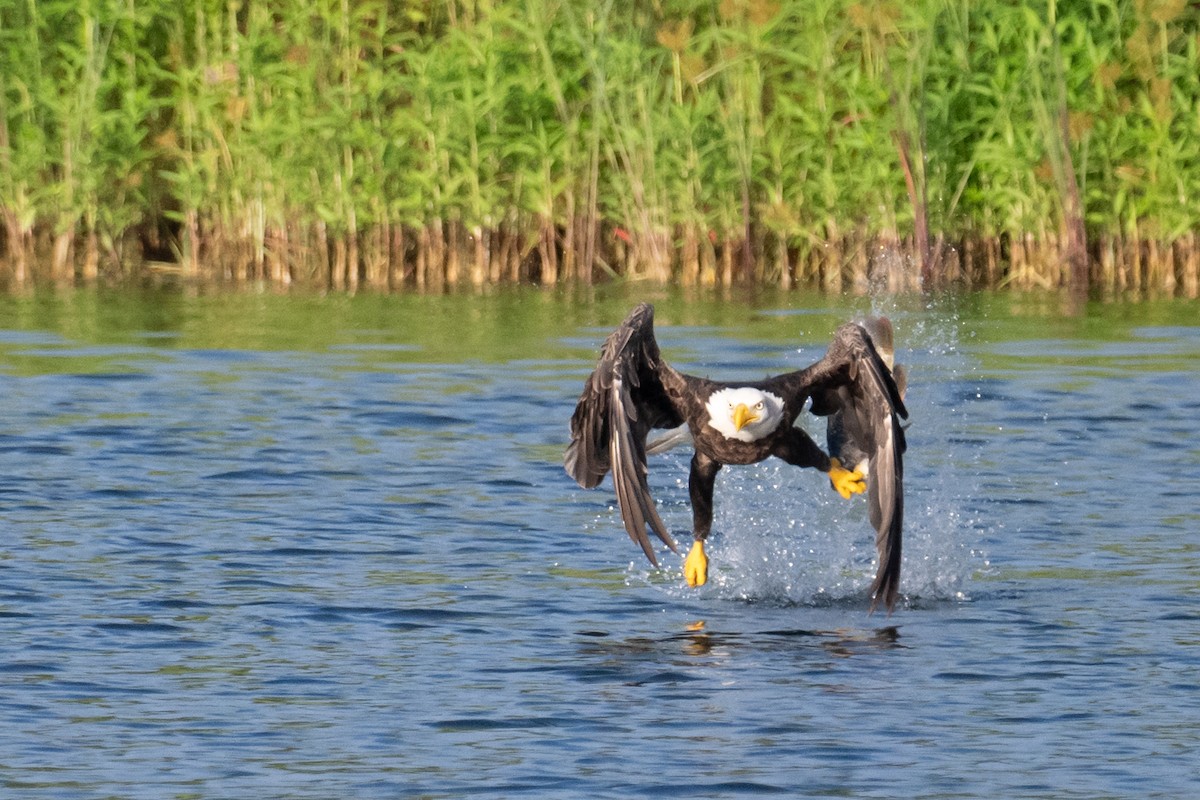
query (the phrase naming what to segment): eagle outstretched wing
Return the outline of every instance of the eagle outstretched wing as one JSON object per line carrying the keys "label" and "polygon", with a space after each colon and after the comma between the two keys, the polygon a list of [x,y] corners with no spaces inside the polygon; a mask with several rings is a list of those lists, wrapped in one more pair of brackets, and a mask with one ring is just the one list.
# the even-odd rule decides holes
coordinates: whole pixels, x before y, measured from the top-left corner
{"label": "eagle outstretched wing", "polygon": [[[894,605],[898,592],[901,562],[903,513],[903,455],[906,449],[905,431],[899,420],[908,416],[900,388],[888,362],[880,352],[866,326],[870,326],[880,336],[880,324],[873,319],[864,325],[849,322],[838,329],[824,359],[813,367],[806,382],[812,401],[812,414],[829,417],[829,454],[842,460],[844,468],[854,470],[865,457],[867,469],[862,470],[868,477],[868,506],[870,521],[876,532],[876,546],[879,564],[871,589],[873,609],[881,600],[890,610]],[[886,344],[890,360],[890,337]],[[806,369],[793,375],[809,373]]]}
{"label": "eagle outstretched wing", "polygon": [[678,552],[675,543],[658,514],[647,483],[646,438],[652,428],[674,428],[685,422],[677,402],[685,377],[663,362],[653,332],[653,306],[642,302],[604,342],[597,367],[588,378],[570,423],[571,440],[564,458],[565,471],[584,488],[594,488],[610,470],[624,526],[633,541],[639,544],[652,564],[659,565],[647,532],[648,525],[672,551]]}

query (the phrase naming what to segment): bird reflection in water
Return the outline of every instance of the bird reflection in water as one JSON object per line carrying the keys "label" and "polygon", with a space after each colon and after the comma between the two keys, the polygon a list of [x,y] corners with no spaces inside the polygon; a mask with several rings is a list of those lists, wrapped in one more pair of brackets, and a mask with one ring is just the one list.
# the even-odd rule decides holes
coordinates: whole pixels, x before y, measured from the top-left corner
{"label": "bird reflection in water", "polygon": [[687,673],[697,667],[724,667],[740,652],[793,650],[802,655],[807,649],[840,659],[901,648],[899,628],[895,626],[867,629],[842,628],[829,630],[807,629],[780,629],[739,633],[712,631],[704,620],[686,624],[683,630],[658,638],[642,636],[615,637],[606,632],[593,630],[579,632],[584,639],[580,652],[590,660],[587,666],[580,665],[581,676],[593,680],[619,679],[634,684],[692,679]]}
{"label": "bird reflection in water", "polygon": [[864,652],[904,647],[899,643],[900,635],[898,626],[888,626],[870,630],[848,629],[821,630],[801,629],[772,630],[751,634],[723,634],[710,632],[705,621],[701,620],[688,624],[683,632],[672,637],[683,644],[685,653],[692,656],[707,656],[718,645],[736,646],[740,644],[750,644],[759,639],[811,639],[829,654],[839,657],[850,657]]}

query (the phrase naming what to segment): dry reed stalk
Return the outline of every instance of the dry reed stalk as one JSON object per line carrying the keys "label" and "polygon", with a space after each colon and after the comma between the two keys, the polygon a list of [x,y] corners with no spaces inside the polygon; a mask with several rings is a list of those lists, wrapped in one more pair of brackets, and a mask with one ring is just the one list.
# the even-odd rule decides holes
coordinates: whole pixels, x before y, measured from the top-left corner
{"label": "dry reed stalk", "polygon": [[813,248],[811,242],[805,241],[798,246],[795,259],[795,278],[797,284],[809,288],[815,285],[813,266]]}
{"label": "dry reed stalk", "polygon": [[1168,296],[1177,296],[1182,282],[1184,265],[1179,238],[1165,243],[1168,277],[1170,285],[1166,287],[1164,293]]}
{"label": "dry reed stalk", "polygon": [[1060,258],[1060,253],[1056,236],[1047,230],[1043,220],[1035,233],[1031,234],[1030,247],[1032,254],[1031,262],[1033,269],[1033,280],[1041,286],[1047,288],[1058,285],[1057,276],[1057,268]]}
{"label": "dry reed stalk", "polygon": [[456,219],[451,219],[444,224],[440,226],[440,235],[436,243],[440,249],[441,257],[439,262],[441,275],[440,280],[441,291],[453,290],[458,285],[460,274],[460,244]]}
{"label": "dry reed stalk", "polygon": [[1001,247],[1001,242],[1000,237],[994,236],[986,238],[985,245],[985,275],[988,286],[997,286],[1001,277],[1000,261]]}
{"label": "dry reed stalk", "polygon": [[414,230],[413,281],[417,291],[424,293],[431,290],[431,277],[433,270],[431,262],[433,245],[431,239],[432,233],[428,225],[422,225]]}
{"label": "dry reed stalk", "polygon": [[589,286],[592,282],[593,264],[589,261],[585,261],[583,240],[584,236],[584,220],[575,213],[568,217],[563,253],[565,270],[563,278]]}
{"label": "dry reed stalk", "polygon": [[1183,264],[1183,277],[1182,282],[1184,296],[1193,299],[1200,296],[1200,249],[1196,232],[1191,230],[1187,235],[1182,238],[1178,243],[1183,250],[1182,258]]}
{"label": "dry reed stalk", "polygon": [[819,243],[813,247],[812,254],[812,272],[813,286],[818,289],[822,289],[826,286],[828,257],[829,251],[828,243]]}
{"label": "dry reed stalk", "polygon": [[680,270],[680,283],[685,286],[695,286],[699,280],[700,266],[700,254],[699,235],[695,224],[687,224],[682,226],[681,235]]}
{"label": "dry reed stalk", "polygon": [[[487,257],[485,280],[492,285],[498,285],[505,282],[514,283],[519,282],[519,262],[514,259],[513,252],[515,248],[516,234],[503,220],[498,228],[490,232],[489,237],[494,244],[495,252]],[[516,263],[516,269],[514,273],[514,263]]]}
{"label": "dry reed stalk", "polygon": [[29,259],[29,251],[31,243],[29,233],[22,228],[15,212],[8,209],[3,209],[3,213],[6,231],[5,245],[6,251],[6,261],[11,264],[12,275],[14,284],[18,286],[23,286],[27,279],[27,267]]}
{"label": "dry reed stalk", "polygon": [[574,212],[574,201],[572,197],[568,201],[569,210],[563,230],[562,258],[559,276],[559,280],[587,285],[591,284],[590,264],[586,274],[579,257],[578,233],[580,229],[580,223]]}
{"label": "dry reed stalk", "polygon": [[506,283],[515,284],[521,282],[521,250],[524,239],[516,221],[501,221],[498,227],[492,230],[490,237],[493,244],[494,251],[489,258],[488,275],[495,278],[488,278],[493,286]]}
{"label": "dry reed stalk", "polygon": [[327,283],[333,291],[347,291],[350,287],[347,279],[348,265],[348,252],[346,235],[339,235],[332,238],[332,256]]}
{"label": "dry reed stalk", "polygon": [[842,266],[843,262],[842,247],[842,240],[834,223],[830,220],[827,224],[827,238],[824,249],[822,284],[822,290],[833,293],[840,293],[844,288]]}
{"label": "dry reed stalk", "polygon": [[1178,277],[1179,271],[1176,259],[1176,250],[1173,242],[1158,241],[1162,264],[1160,268],[1162,276],[1162,282],[1158,288],[1161,293],[1167,296],[1175,296],[1178,283]]}
{"label": "dry reed stalk", "polygon": [[[523,228],[519,253],[520,262],[518,266],[521,281],[533,284],[539,284],[539,274],[543,268],[541,247],[542,233],[539,226],[538,228]],[[553,256],[555,260],[555,272],[557,269],[557,249],[553,247],[554,243],[552,238],[551,243]]]}
{"label": "dry reed stalk", "polygon": [[407,258],[407,247],[408,241],[405,224],[398,223],[391,226],[388,244],[388,251],[386,270],[386,286],[389,291],[396,291],[410,284],[413,274],[409,267],[409,262]]}
{"label": "dry reed stalk", "polygon": [[[1074,235],[1065,231],[1047,233],[1048,243],[1044,256],[1046,263],[1045,267],[1046,283],[1050,286],[1069,286],[1074,284],[1077,278],[1077,273],[1074,266],[1076,249],[1072,243]],[[1086,287],[1086,276],[1078,276],[1078,282],[1081,287]],[[1087,262],[1086,251],[1082,257],[1085,267]]]}
{"label": "dry reed stalk", "polygon": [[1034,233],[1027,233],[1024,235],[1026,264],[1025,279],[1027,288],[1050,288],[1052,282],[1048,274],[1049,264],[1053,259],[1047,257],[1048,245],[1047,238],[1044,234],[1040,236]]}
{"label": "dry reed stalk", "polygon": [[1114,272],[1113,291],[1118,293],[1124,291],[1128,278],[1129,255],[1127,237],[1123,234],[1117,234],[1115,237]]}
{"label": "dry reed stalk", "polygon": [[459,285],[465,272],[464,265],[468,260],[466,256],[467,246],[467,233],[462,221],[454,218],[447,227],[448,240],[446,270],[446,285],[452,289]]}
{"label": "dry reed stalk", "polygon": [[576,251],[575,262],[578,278],[585,285],[592,284],[595,271],[596,260],[598,255],[599,227],[599,221],[594,213],[576,218],[577,233],[575,240]]}
{"label": "dry reed stalk", "polygon": [[1169,296],[1178,296],[1183,275],[1183,261],[1178,239],[1170,242],[1164,242],[1168,286],[1164,287],[1164,295]]}
{"label": "dry reed stalk", "polygon": [[[890,285],[893,292],[918,291],[924,287],[924,278],[920,266],[919,254],[915,242],[915,238],[906,237],[898,241],[893,250],[891,277],[892,281]],[[934,278],[935,282],[941,281],[935,271]]]}
{"label": "dry reed stalk", "polygon": [[305,273],[303,267],[305,261],[309,256],[310,247],[302,231],[295,230],[295,223],[284,227],[282,231],[284,247],[282,252],[287,260],[281,263],[281,272],[280,277],[283,284],[290,285],[292,282],[302,280]]}
{"label": "dry reed stalk", "polygon": [[968,285],[972,287],[986,286],[990,255],[988,244],[979,237],[973,234],[968,234],[959,241],[962,264]]}
{"label": "dry reed stalk", "polygon": [[235,255],[226,266],[228,280],[240,286],[246,282],[249,270],[248,266],[251,260],[247,256],[251,246],[247,239],[247,226],[244,220],[236,237],[233,250]]}
{"label": "dry reed stalk", "polygon": [[1157,293],[1172,294],[1175,288],[1175,272],[1173,256],[1173,249],[1170,245],[1164,246],[1157,237],[1151,237],[1147,242],[1147,290]]}
{"label": "dry reed stalk", "polygon": [[703,286],[712,286],[716,284],[717,266],[717,255],[716,246],[712,237],[704,236],[699,239],[699,258],[697,284]]}
{"label": "dry reed stalk", "polygon": [[203,280],[214,282],[219,281],[224,274],[225,266],[229,259],[230,244],[227,231],[222,226],[210,222],[202,228],[210,240],[202,250],[203,259],[198,277]]}
{"label": "dry reed stalk", "polygon": [[183,259],[182,269],[185,276],[198,274],[200,260],[200,244],[199,217],[196,209],[188,209],[184,214],[182,255]]}
{"label": "dry reed stalk", "polygon": [[843,252],[848,252],[849,282],[855,293],[864,294],[870,290],[870,261],[868,253],[867,233],[860,228],[848,235],[849,242],[842,247]]}
{"label": "dry reed stalk", "polygon": [[665,284],[670,281],[672,266],[672,252],[669,235],[657,229],[646,229],[634,237],[634,259],[626,273],[646,278],[655,283]]}
{"label": "dry reed stalk", "polygon": [[286,256],[281,257],[281,253],[286,253],[286,242],[285,235],[275,224],[269,224],[264,233],[264,255],[262,280],[269,284],[281,284],[280,274],[281,268],[281,262]]}
{"label": "dry reed stalk", "polygon": [[733,284],[734,265],[733,260],[734,252],[737,247],[732,237],[727,237],[724,242],[721,251],[720,265],[717,277],[719,285],[725,288],[729,287]]}
{"label": "dry reed stalk", "polygon": [[446,248],[443,223],[440,219],[436,219],[427,226],[426,282],[426,288],[435,293],[440,293],[444,291],[447,282],[446,257]]}
{"label": "dry reed stalk", "polygon": [[428,227],[422,226],[417,233],[416,253],[414,269],[414,282],[418,291],[424,292],[428,284],[428,258],[430,247],[429,237],[430,235]]}
{"label": "dry reed stalk", "polygon": [[573,193],[568,195],[566,202],[566,222],[563,228],[562,248],[561,252],[562,257],[558,274],[559,278],[566,281],[583,283],[587,283],[591,281],[583,281],[578,272],[578,267],[575,261],[575,233],[576,229],[575,220],[575,201]]}
{"label": "dry reed stalk", "polygon": [[1025,256],[1025,272],[1024,277],[1027,288],[1034,288],[1047,282],[1043,274],[1044,254],[1044,232],[1041,238],[1037,233],[1029,232],[1023,235]]}
{"label": "dry reed stalk", "polygon": [[202,250],[202,261],[199,278],[211,282],[219,282],[226,278],[228,273],[228,264],[233,260],[236,243],[232,240],[228,228],[223,224],[209,221],[202,227],[202,234],[207,238],[211,239],[211,243],[206,243]]}
{"label": "dry reed stalk", "polygon": [[51,262],[51,277],[56,283],[61,281],[65,276],[68,263],[73,255],[73,248],[76,230],[72,224],[68,229],[61,232],[55,237]]}
{"label": "dry reed stalk", "polygon": [[364,283],[370,291],[386,291],[388,287],[387,275],[391,224],[386,220],[380,220],[370,227],[367,237],[369,244],[363,256]]}
{"label": "dry reed stalk", "polygon": [[763,237],[755,236],[746,239],[741,250],[742,260],[740,265],[739,282],[745,285],[758,286],[768,285],[772,273],[768,268],[765,247],[766,243]]}
{"label": "dry reed stalk", "polygon": [[511,241],[511,247],[503,266],[503,270],[512,284],[537,283],[537,274],[541,268],[541,252],[540,248],[541,234],[540,229],[529,224],[523,224],[514,218],[506,234]]}
{"label": "dry reed stalk", "polygon": [[1040,235],[1030,234],[1030,247],[1034,255],[1033,260],[1033,268],[1031,277],[1038,288],[1047,289],[1060,285],[1058,278],[1060,266],[1063,262],[1056,235],[1045,231],[1044,225]]}
{"label": "dry reed stalk", "polygon": [[327,227],[323,221],[317,221],[316,226],[316,245],[314,253],[314,262],[310,276],[327,280],[333,267],[330,261],[331,253]]}
{"label": "dry reed stalk", "polygon": [[389,290],[395,291],[404,288],[411,287],[415,282],[416,267],[415,260],[415,240],[413,236],[413,230],[403,223],[397,223],[392,228],[389,248],[387,283]]}
{"label": "dry reed stalk", "polygon": [[974,237],[968,236],[960,239],[949,248],[956,253],[959,272],[968,287],[972,287],[979,284],[979,264],[980,258],[977,252],[977,246]]}
{"label": "dry reed stalk", "polygon": [[506,266],[510,282],[514,284],[525,283],[530,281],[529,267],[530,263],[530,257],[535,251],[538,242],[536,234],[530,237],[528,227],[520,226],[518,221],[514,220],[511,224],[508,235],[511,245]]}
{"label": "dry reed stalk", "polygon": [[252,220],[253,250],[253,279],[258,280],[264,280],[266,276],[266,243],[268,223],[265,204],[260,197],[255,199],[252,206],[253,212]]}
{"label": "dry reed stalk", "polygon": [[1120,291],[1135,291],[1141,286],[1142,260],[1142,252],[1139,235],[1135,232],[1125,238],[1124,279],[1119,287]]}
{"label": "dry reed stalk", "polygon": [[1009,246],[1009,268],[1008,281],[1017,288],[1029,288],[1027,272],[1028,268],[1026,241],[1023,235],[1010,235]]}
{"label": "dry reed stalk", "polygon": [[786,291],[791,289],[793,280],[792,275],[789,251],[785,237],[781,235],[777,235],[774,239],[776,255],[776,264],[779,271],[778,286],[780,289]]}
{"label": "dry reed stalk", "polygon": [[1097,238],[1097,246],[1098,256],[1096,268],[1099,272],[1095,280],[1104,291],[1112,291],[1115,284],[1115,246],[1112,235],[1103,234]]}
{"label": "dry reed stalk", "polygon": [[1124,292],[1131,288],[1132,278],[1134,271],[1134,263],[1136,256],[1131,237],[1124,233],[1119,233],[1116,238],[1117,245],[1115,254],[1114,291],[1118,293]]}
{"label": "dry reed stalk", "polygon": [[551,220],[539,214],[536,218],[538,231],[536,245],[539,256],[539,279],[542,285],[553,286],[557,284],[559,272],[559,263],[557,245],[557,232]]}
{"label": "dry reed stalk", "polygon": [[1162,278],[1162,265],[1158,250],[1158,244],[1154,236],[1142,241],[1143,261],[1143,271],[1144,289],[1150,291],[1156,291]]}
{"label": "dry reed stalk", "polygon": [[345,252],[346,288],[351,293],[357,293],[361,281],[360,273],[359,236],[355,216],[351,212],[350,219],[350,229],[343,236],[346,242]]}
{"label": "dry reed stalk", "polygon": [[938,267],[937,272],[939,283],[949,286],[968,281],[963,265],[961,254],[958,248],[950,246],[946,243],[943,236],[939,234],[935,239],[933,256]]}
{"label": "dry reed stalk", "polygon": [[463,239],[462,243],[465,259],[468,264],[468,278],[471,285],[475,287],[483,287],[489,269],[488,260],[489,262],[488,242],[485,236],[482,226],[476,225],[467,230],[463,225],[461,232]]}

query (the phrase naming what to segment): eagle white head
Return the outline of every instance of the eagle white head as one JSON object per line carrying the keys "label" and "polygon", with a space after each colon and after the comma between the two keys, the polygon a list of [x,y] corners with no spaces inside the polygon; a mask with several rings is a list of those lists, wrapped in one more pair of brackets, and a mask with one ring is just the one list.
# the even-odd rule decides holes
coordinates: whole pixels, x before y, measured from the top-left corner
{"label": "eagle white head", "polygon": [[784,404],[783,399],[771,393],[748,387],[720,389],[712,394],[706,404],[710,418],[708,424],[726,437],[746,442],[756,441],[776,430],[783,418]]}

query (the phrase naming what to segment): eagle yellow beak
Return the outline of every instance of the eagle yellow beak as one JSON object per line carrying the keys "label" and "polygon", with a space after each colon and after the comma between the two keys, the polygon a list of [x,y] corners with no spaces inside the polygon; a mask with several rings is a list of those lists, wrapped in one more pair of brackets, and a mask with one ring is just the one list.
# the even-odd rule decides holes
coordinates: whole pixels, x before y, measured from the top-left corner
{"label": "eagle yellow beak", "polygon": [[732,419],[735,429],[739,431],[747,424],[758,420],[759,416],[754,412],[744,403],[738,403],[733,410]]}

